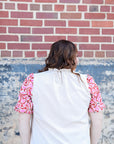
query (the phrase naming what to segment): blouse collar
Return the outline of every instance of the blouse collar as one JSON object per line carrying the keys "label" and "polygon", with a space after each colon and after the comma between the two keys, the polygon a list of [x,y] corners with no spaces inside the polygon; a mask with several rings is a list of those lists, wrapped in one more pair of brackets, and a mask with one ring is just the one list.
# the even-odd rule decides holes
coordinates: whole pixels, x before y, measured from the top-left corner
{"label": "blouse collar", "polygon": [[58,70],[60,69],[54,68],[48,68],[49,71],[53,71],[60,72],[71,72],[71,69],[67,69],[65,68]]}

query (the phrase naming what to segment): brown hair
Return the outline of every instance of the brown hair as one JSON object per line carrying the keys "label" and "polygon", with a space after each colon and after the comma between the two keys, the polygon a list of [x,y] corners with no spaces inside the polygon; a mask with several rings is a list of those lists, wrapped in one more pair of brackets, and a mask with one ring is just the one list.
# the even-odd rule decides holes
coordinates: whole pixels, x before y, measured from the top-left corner
{"label": "brown hair", "polygon": [[71,41],[65,40],[60,40],[56,42],[51,45],[51,47],[49,55],[46,59],[45,62],[45,67],[41,70],[38,71],[41,72],[46,71],[50,68],[54,68],[61,69],[65,68],[67,69],[71,69],[72,73],[73,71],[76,67],[77,64],[76,63],[77,51],[78,53],[77,48]]}

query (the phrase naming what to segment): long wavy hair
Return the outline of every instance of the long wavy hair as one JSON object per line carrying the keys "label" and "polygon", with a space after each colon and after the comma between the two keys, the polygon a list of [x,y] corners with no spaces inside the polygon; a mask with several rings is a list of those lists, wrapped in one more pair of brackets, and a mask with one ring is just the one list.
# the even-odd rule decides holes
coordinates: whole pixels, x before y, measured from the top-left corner
{"label": "long wavy hair", "polygon": [[51,47],[49,55],[46,59],[45,62],[45,67],[41,70],[38,71],[41,72],[46,71],[50,68],[55,68],[59,70],[64,68],[68,69],[72,69],[71,70],[72,73],[73,71],[76,67],[77,65],[76,61],[77,53],[78,53],[77,48],[71,41],[65,40],[60,40],[56,42],[51,45]]}

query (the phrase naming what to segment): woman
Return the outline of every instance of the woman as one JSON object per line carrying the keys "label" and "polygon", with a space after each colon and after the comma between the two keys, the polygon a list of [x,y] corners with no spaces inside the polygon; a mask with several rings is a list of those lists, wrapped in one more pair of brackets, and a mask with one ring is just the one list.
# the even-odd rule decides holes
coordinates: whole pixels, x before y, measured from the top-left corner
{"label": "woman", "polygon": [[[74,72],[78,63],[77,53],[77,49],[75,45],[71,42],[66,40],[61,40],[52,44],[50,52],[48,57],[45,62],[46,64],[43,70],[36,74],[30,74],[25,80],[21,88],[19,95],[19,99],[17,104],[15,107],[16,111],[20,112],[20,118],[19,122],[21,138],[22,140],[22,144],[97,144],[101,132],[103,112],[102,111],[104,107],[98,86],[90,75],[85,75],[79,74]],[[91,124],[89,124],[89,117],[91,121]]]}

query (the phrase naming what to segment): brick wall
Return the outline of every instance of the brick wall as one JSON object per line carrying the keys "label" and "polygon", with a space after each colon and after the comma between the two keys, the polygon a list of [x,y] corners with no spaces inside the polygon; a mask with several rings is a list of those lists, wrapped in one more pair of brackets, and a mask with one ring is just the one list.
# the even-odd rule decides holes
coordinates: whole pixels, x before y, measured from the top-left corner
{"label": "brick wall", "polygon": [[66,39],[72,41],[77,45],[79,52],[79,57],[100,58],[110,58],[114,57],[114,0],[0,0],[0,57],[5,58],[3,57],[10,58],[27,58],[46,57],[49,51],[51,43],[55,41],[61,39]]}

